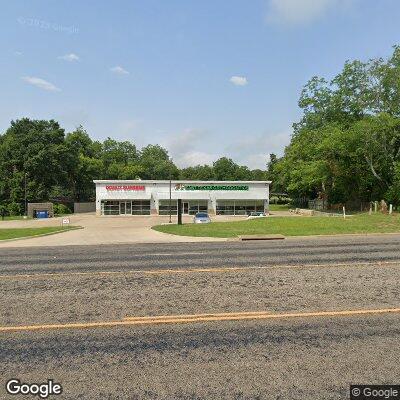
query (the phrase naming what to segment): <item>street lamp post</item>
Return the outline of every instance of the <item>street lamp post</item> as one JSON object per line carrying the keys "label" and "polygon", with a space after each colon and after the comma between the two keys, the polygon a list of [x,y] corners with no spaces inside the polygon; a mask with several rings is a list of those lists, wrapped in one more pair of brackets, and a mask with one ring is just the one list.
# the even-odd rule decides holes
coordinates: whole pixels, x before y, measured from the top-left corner
{"label": "street lamp post", "polygon": [[169,184],[169,223],[172,223],[171,210],[171,198],[172,186],[172,182],[170,179]]}
{"label": "street lamp post", "polygon": [[27,217],[27,174],[25,171],[24,176],[24,216]]}

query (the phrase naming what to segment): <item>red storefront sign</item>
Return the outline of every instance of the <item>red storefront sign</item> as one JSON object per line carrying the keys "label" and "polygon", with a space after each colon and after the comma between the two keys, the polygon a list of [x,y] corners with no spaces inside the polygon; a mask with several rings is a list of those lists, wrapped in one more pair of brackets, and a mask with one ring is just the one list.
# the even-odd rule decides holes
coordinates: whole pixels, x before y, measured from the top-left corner
{"label": "red storefront sign", "polygon": [[141,185],[107,185],[106,188],[107,191],[143,191],[145,190],[145,186]]}

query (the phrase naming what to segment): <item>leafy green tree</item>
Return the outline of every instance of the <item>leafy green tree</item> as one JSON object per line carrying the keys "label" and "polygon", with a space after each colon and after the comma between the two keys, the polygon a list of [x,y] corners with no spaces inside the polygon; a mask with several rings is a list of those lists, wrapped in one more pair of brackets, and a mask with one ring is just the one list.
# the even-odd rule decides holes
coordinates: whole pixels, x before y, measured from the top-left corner
{"label": "leafy green tree", "polygon": [[385,198],[391,203],[396,205],[400,205],[400,163],[399,161],[395,163],[393,171],[393,178],[392,183],[387,192]]}
{"label": "leafy green tree", "polygon": [[255,169],[250,171],[251,179],[248,180],[259,181],[268,180],[268,179],[266,171],[259,169]]}
{"label": "leafy green tree", "polygon": [[0,169],[1,195],[3,199],[17,203],[22,203],[24,198],[24,188],[25,176],[28,183],[28,200],[42,200],[48,198],[52,187],[56,185],[65,186],[68,181],[68,170],[65,166],[71,165],[71,156],[65,143],[64,131],[56,121],[32,120],[26,118],[12,122],[10,127],[1,138],[0,145]]}
{"label": "leafy green tree", "polygon": [[299,105],[303,110],[303,115],[300,121],[294,125],[294,133],[283,157],[273,167],[274,177],[279,176],[283,185],[293,197],[305,196],[311,198],[319,196],[327,197],[331,203],[353,200],[363,201],[378,200],[385,197],[396,198],[395,193],[397,164],[400,160],[400,48],[395,46],[392,56],[386,60],[376,59],[363,62],[356,60],[346,62],[341,72],[330,83],[322,78],[314,77],[305,86],[300,96]]}
{"label": "leafy green tree", "polygon": [[104,162],[106,166],[107,166],[114,162],[118,163],[125,164],[138,161],[138,153],[135,145],[128,141],[119,142],[113,139],[108,138],[103,142],[102,157]]}
{"label": "leafy green tree", "polygon": [[179,171],[169,156],[167,150],[158,145],[149,145],[143,148],[142,148],[139,161],[139,164],[142,169],[142,179],[177,179],[179,176]]}
{"label": "leafy green tree", "polygon": [[236,180],[236,178],[239,172],[239,167],[233,160],[226,157],[222,157],[213,163],[214,174],[216,180],[225,180],[227,181],[232,180]]}
{"label": "leafy green tree", "polygon": [[214,178],[214,171],[212,166],[206,165],[198,165],[196,166],[184,168],[180,170],[180,179],[185,180],[213,180]]}

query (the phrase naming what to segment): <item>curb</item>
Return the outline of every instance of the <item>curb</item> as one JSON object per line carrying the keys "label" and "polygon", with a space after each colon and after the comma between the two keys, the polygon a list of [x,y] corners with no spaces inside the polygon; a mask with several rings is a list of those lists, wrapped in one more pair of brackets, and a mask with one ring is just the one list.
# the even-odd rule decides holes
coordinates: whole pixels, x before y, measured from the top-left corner
{"label": "curb", "polygon": [[[235,237],[222,237],[202,236],[197,236],[181,235],[170,233],[165,232],[161,232],[150,227],[151,230],[161,235],[166,235],[172,237],[189,238],[193,238],[195,239],[200,238],[209,239],[208,241],[206,240],[199,240],[199,242],[214,242],[229,241],[233,239],[236,240],[238,239]],[[178,243],[194,243],[190,241],[181,241],[179,242],[175,242]],[[163,242],[153,242],[156,243],[165,243]]]}
{"label": "curb", "polygon": [[[303,235],[275,235],[281,237],[273,238],[274,239],[302,239],[325,238],[353,237],[385,236],[389,236],[391,235],[396,236],[400,236],[400,230],[399,232],[367,233],[353,233],[325,234]],[[154,231],[159,233],[165,235],[184,238],[184,237],[191,238],[206,238],[210,239],[209,242],[224,241],[242,241],[239,236],[227,237],[200,236],[196,236],[182,235],[162,232],[155,230]],[[193,243],[188,241],[187,241],[187,243]],[[184,243],[185,241],[180,242]]]}
{"label": "curb", "polygon": [[287,239],[292,239],[298,238],[302,239],[311,238],[309,239],[316,238],[322,238],[353,237],[358,237],[379,236],[386,236],[395,235],[399,236],[400,235],[400,231],[398,232],[385,232],[381,233],[377,232],[378,233],[350,233],[336,234],[306,235],[290,236],[286,236]]}

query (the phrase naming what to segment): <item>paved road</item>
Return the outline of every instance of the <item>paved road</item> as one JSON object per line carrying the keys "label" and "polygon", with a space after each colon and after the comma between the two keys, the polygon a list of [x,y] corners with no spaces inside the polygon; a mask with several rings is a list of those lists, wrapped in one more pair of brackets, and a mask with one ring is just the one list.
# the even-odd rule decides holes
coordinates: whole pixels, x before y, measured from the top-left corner
{"label": "paved road", "polygon": [[[146,245],[86,246],[49,248],[2,249],[0,262],[0,374],[4,382],[0,382],[0,398],[19,398],[5,395],[4,384],[8,378],[16,377],[28,382],[39,382],[52,378],[63,385],[63,395],[57,398],[75,399],[347,399],[349,383],[400,383],[399,353],[400,333],[400,312],[351,314],[360,310],[383,310],[400,308],[400,235],[377,236],[307,239],[288,239],[284,241],[245,243],[238,242]],[[284,317],[253,320],[242,319],[178,324],[117,325],[130,317],[251,312],[262,311]],[[109,323],[113,326],[71,330],[70,324]],[[308,316],[302,314],[326,311],[351,312],[345,316]],[[24,327],[26,331],[4,332],[1,327]],[[51,324],[63,324],[63,329],[48,329]],[[32,326],[42,325],[41,329],[33,331]],[[288,317],[284,315],[294,313],[303,315]]]}

